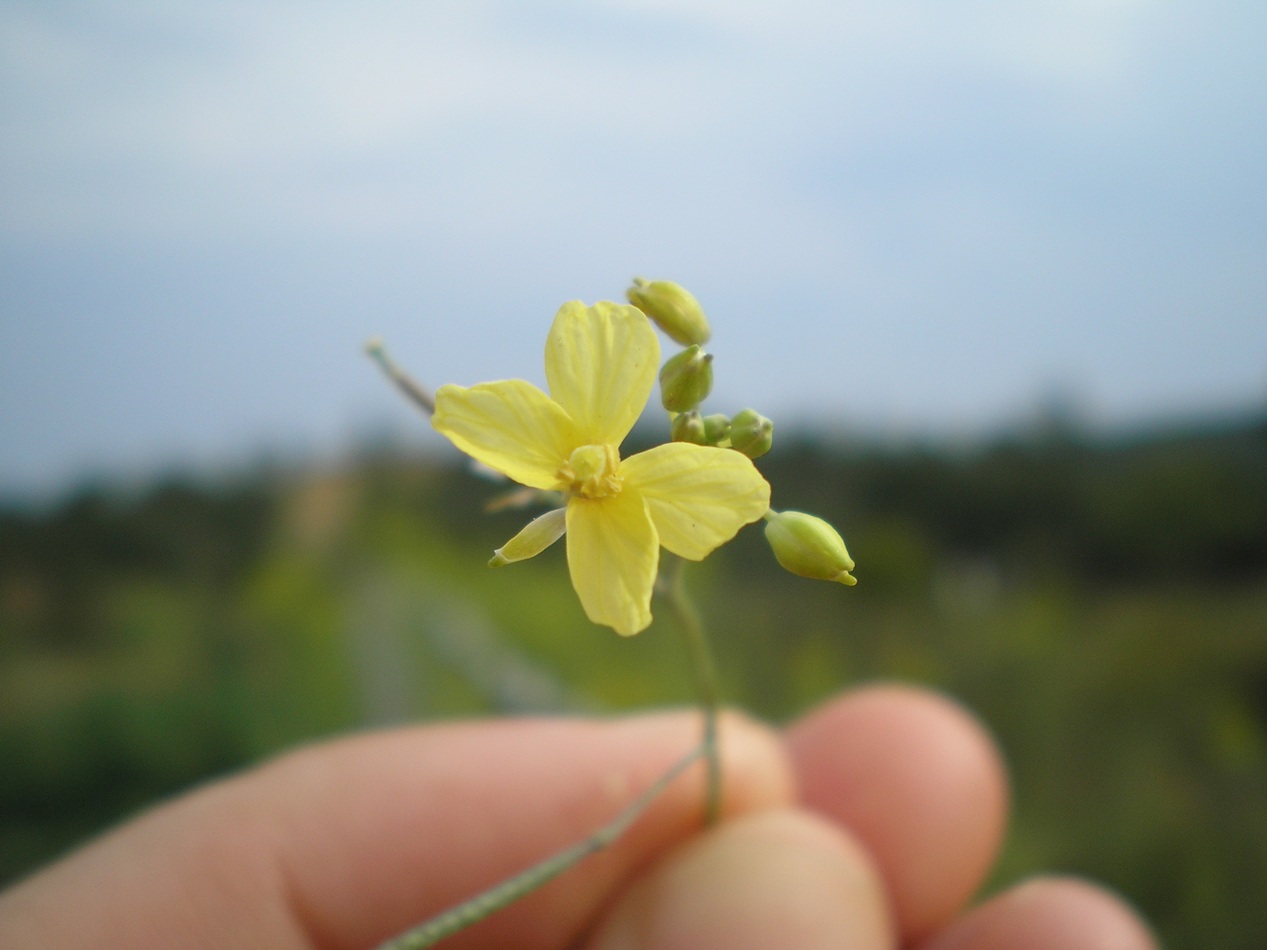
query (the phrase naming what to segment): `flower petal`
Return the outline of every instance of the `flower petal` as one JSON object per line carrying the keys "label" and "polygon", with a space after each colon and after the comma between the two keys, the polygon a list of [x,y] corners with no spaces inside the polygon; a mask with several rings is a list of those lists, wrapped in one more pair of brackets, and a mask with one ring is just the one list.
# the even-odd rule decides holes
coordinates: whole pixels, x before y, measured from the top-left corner
{"label": "flower petal", "polygon": [[542,552],[565,534],[566,524],[566,508],[560,508],[545,513],[534,519],[502,547],[496,550],[489,563],[489,567],[496,567],[531,558]]}
{"label": "flower petal", "polygon": [[658,339],[647,317],[636,308],[604,301],[587,308],[577,300],[563,305],[556,315],[546,344],[546,374],[552,396],[576,422],[586,443],[620,445],[645,407],[657,376],[660,353]]}
{"label": "flower petal", "polygon": [[558,474],[560,468],[580,442],[575,424],[565,411],[538,388],[522,380],[509,380],[480,384],[470,388],[451,385],[442,386],[436,393],[436,410],[432,418],[433,427],[447,437],[462,451],[513,480],[530,487],[549,490],[563,487]]}
{"label": "flower petal", "polygon": [[743,525],[759,520],[769,508],[770,487],[749,459],[735,451],[684,443],[666,443],[622,461],[620,472],[625,481],[626,491],[633,489],[642,495],[662,545],[671,552],[687,559],[700,560],[733,537]]}
{"label": "flower petal", "polygon": [[646,628],[651,621],[650,602],[658,568],[659,544],[656,531],[641,499],[636,492],[627,490],[615,495],[595,500],[573,495],[567,506],[567,554],[572,583],[590,620],[613,628],[621,635],[632,635]]}

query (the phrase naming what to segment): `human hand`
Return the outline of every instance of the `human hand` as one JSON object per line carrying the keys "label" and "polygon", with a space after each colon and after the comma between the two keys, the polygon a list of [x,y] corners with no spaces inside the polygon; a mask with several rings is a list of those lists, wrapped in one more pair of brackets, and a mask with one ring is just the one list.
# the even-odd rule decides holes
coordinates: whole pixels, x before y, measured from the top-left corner
{"label": "human hand", "polygon": [[[1144,950],[1155,947],[1145,928],[1122,902],[1090,884],[1060,879],[1033,880],[965,912],[1000,843],[1006,810],[1005,778],[995,750],[976,722],[944,699],[902,687],[870,687],[836,698],[779,735],[733,715],[722,724],[726,821],[698,835],[701,768],[673,785],[613,847],[502,912],[451,938],[445,947],[587,948],[613,950],[726,947],[735,950],[828,947],[987,950],[994,948]],[[697,741],[698,717],[682,713],[613,720],[510,720],[409,728],[315,745],[160,806],[0,896],[0,947],[87,945],[136,948],[367,948],[557,851],[605,823]]]}

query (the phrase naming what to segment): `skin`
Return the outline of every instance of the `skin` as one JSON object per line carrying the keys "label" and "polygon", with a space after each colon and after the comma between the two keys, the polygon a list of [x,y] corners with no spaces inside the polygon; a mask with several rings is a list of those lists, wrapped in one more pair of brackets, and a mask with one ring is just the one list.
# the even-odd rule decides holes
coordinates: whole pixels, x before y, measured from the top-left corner
{"label": "skin", "polygon": [[[1083,881],[1035,878],[970,909],[968,903],[999,847],[1006,818],[1006,780],[995,746],[974,719],[944,698],[903,687],[877,686],[842,694],[779,734],[736,715],[722,723],[726,808],[724,822],[700,834],[701,771],[697,766],[670,788],[617,844],[519,903],[450,939],[444,947],[590,948],[594,950],[823,948],[965,950],[1024,947],[1034,950],[1152,950],[1156,945],[1134,912],[1106,890]],[[699,721],[689,712],[608,720],[513,720],[410,728],[321,743],[161,805],[0,895],[0,946],[95,946],[221,948],[367,948],[582,837],[604,823],[696,742]]]}

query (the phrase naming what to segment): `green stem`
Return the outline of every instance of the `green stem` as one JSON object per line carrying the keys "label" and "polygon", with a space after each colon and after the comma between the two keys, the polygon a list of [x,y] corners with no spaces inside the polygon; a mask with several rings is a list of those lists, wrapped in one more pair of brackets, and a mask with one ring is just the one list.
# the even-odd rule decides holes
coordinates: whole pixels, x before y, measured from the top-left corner
{"label": "green stem", "polygon": [[702,746],[694,749],[623,810],[607,825],[580,842],[511,877],[476,896],[439,914],[415,928],[380,945],[378,950],[418,950],[432,946],[440,940],[476,923],[533,891],[574,866],[587,857],[607,847],[624,833],[651,803],[663,791],[705,752]]}
{"label": "green stem", "polygon": [[433,394],[415,380],[395,363],[387,352],[384,342],[378,338],[374,338],[365,343],[365,351],[377,364],[381,370],[398,389],[404,395],[428,416],[433,416],[435,412],[435,400]]}
{"label": "green stem", "polygon": [[698,699],[703,719],[703,734],[701,746],[706,757],[707,779],[705,805],[705,819],[708,824],[716,823],[721,813],[722,791],[720,751],[717,739],[718,726],[719,698],[715,666],[700,616],[684,587],[682,579],[684,560],[670,556],[662,566],[660,590],[664,599],[673,611],[677,625],[686,642]]}

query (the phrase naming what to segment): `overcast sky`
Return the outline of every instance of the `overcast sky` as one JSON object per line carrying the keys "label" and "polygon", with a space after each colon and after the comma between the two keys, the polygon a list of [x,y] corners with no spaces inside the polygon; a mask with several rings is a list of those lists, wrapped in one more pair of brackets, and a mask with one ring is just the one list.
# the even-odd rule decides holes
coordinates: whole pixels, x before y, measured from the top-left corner
{"label": "overcast sky", "polygon": [[264,452],[334,452],[369,426],[397,426],[419,445],[442,446],[379,379],[359,350],[366,337],[382,333],[399,359],[431,384],[520,376],[541,383],[544,333],[563,300],[618,298],[632,275],[678,279],[700,297],[713,322],[718,382],[710,411],[756,407],[782,424],[815,418],[843,428],[902,433],[976,432],[1022,419],[1052,397],[1070,400],[1095,424],[1122,425],[1264,404],[1267,389],[1267,4],[1229,0],[973,0],[462,2],[7,2],[0,16],[0,492],[40,491],[96,472],[138,474],[168,465],[218,464]]}

